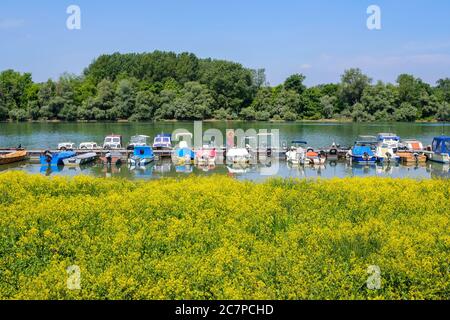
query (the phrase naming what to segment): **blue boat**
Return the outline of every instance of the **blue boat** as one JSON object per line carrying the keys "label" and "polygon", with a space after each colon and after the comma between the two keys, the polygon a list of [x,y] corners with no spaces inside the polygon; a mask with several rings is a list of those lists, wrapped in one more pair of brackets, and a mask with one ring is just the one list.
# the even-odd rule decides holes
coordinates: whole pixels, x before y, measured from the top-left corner
{"label": "blue boat", "polygon": [[377,160],[377,158],[374,153],[371,147],[370,146],[360,145],[355,145],[350,152],[350,156],[352,160],[352,162],[362,164],[375,164]]}
{"label": "blue boat", "polygon": [[195,158],[195,154],[193,150],[189,148],[179,148],[181,149],[177,149],[176,152],[177,157],[180,158],[184,159],[189,158],[192,160],[196,159]]}
{"label": "blue boat", "polygon": [[449,164],[450,162],[450,136],[442,136],[438,137],[435,137],[432,144],[432,151],[429,155],[429,160],[440,163]]}
{"label": "blue boat", "polygon": [[66,159],[74,157],[77,155],[76,152],[72,151],[68,151],[52,153],[49,151],[45,151],[43,155],[40,156],[40,161],[41,165],[47,165],[54,166],[63,165],[63,160]]}
{"label": "blue boat", "polygon": [[132,157],[128,159],[128,163],[132,166],[145,166],[149,164],[154,161],[155,157],[153,150],[150,146],[135,146],[134,149],[133,155]]}

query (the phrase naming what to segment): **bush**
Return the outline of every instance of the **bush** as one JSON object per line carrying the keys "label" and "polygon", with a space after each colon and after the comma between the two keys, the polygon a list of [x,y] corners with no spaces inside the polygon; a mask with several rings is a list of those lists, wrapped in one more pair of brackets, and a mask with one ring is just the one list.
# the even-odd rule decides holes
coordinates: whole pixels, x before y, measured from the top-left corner
{"label": "bush", "polygon": [[14,109],[9,112],[9,116],[11,120],[18,121],[26,121],[28,118],[28,114],[25,110],[21,109]]}
{"label": "bush", "polygon": [[394,118],[398,121],[411,122],[415,121],[418,117],[418,111],[415,107],[408,103],[402,103],[400,107],[394,112]]}
{"label": "bush", "polygon": [[255,113],[255,119],[258,121],[268,121],[270,118],[270,113],[266,111],[259,111]]}
{"label": "bush", "polygon": [[297,120],[298,116],[296,113],[290,111],[286,111],[283,115],[283,120],[288,121],[293,121]]}
{"label": "bush", "polygon": [[219,120],[227,120],[228,115],[229,113],[223,108],[222,108],[215,111],[214,111],[213,115],[214,119]]}
{"label": "bush", "polygon": [[[448,299],[450,282],[448,275],[450,243],[449,180],[430,180],[424,181],[369,178],[316,181],[278,179],[261,184],[241,182],[225,177],[171,179],[147,182],[132,182],[119,179],[98,179],[89,177],[53,178],[8,172],[0,175],[0,299],[316,299]],[[77,265],[81,272],[81,290],[68,290],[66,268]],[[381,270],[381,290],[367,289],[368,267],[376,264]]]}

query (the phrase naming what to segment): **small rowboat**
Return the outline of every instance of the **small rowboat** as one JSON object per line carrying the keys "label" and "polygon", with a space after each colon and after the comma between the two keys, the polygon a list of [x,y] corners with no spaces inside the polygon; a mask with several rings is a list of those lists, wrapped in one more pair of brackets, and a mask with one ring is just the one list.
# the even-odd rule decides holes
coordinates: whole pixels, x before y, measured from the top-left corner
{"label": "small rowboat", "polygon": [[19,151],[17,151],[4,155],[0,155],[0,165],[8,164],[25,160],[27,157],[27,152],[23,150]]}
{"label": "small rowboat", "polygon": [[65,166],[78,166],[86,164],[94,161],[97,160],[98,156],[96,153],[85,153],[87,154],[83,154],[70,158],[64,159],[63,162]]}

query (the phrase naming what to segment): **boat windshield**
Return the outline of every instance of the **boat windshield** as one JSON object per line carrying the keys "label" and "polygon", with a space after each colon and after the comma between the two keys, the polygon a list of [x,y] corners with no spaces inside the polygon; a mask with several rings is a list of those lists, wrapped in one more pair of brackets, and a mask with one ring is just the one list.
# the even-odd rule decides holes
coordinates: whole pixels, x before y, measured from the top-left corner
{"label": "boat windshield", "polygon": [[131,143],[139,143],[146,144],[147,140],[148,137],[146,136],[133,136],[131,139]]}
{"label": "boat windshield", "polygon": [[170,138],[168,137],[156,137],[154,142],[157,143],[170,143]]}

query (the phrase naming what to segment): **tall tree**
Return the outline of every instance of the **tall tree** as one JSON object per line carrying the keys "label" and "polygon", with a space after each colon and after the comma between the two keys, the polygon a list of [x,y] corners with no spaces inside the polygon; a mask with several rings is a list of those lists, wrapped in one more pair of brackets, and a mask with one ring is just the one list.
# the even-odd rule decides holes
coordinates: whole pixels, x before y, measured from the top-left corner
{"label": "tall tree", "polygon": [[306,78],[303,74],[294,74],[287,78],[285,82],[284,83],[284,88],[287,90],[292,90],[296,92],[301,95],[306,89],[306,87],[303,83]]}
{"label": "tall tree", "polygon": [[349,107],[361,102],[362,95],[366,87],[370,85],[372,81],[367,75],[363,74],[361,70],[357,68],[353,68],[345,71],[341,78],[340,97],[345,106]]}

